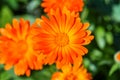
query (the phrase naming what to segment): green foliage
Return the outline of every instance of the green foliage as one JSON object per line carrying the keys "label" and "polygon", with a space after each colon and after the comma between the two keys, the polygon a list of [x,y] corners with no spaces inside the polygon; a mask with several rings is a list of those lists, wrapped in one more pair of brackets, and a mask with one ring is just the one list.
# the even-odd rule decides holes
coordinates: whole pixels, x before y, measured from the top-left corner
{"label": "green foliage", "polygon": [[35,10],[35,7],[36,9],[39,5],[40,7],[40,1],[38,0],[34,0],[36,1],[31,1],[27,6],[28,13],[29,12],[31,12]]}
{"label": "green foliage", "polygon": [[114,44],[113,43],[113,36],[112,32],[106,32],[105,36],[106,40],[106,42],[110,45]]}
{"label": "green foliage", "polygon": [[98,26],[95,30],[95,38],[100,49],[103,49],[104,48],[106,43],[105,38],[105,33],[106,33],[104,28],[102,26]]}
{"label": "green foliage", "polygon": [[114,21],[119,22],[120,22],[120,15],[119,17],[120,13],[120,4],[116,5],[114,5],[113,8],[112,17]]}
{"label": "green foliage", "polygon": [[109,75],[110,76],[117,70],[120,68],[120,64],[119,63],[115,63],[115,65],[114,63],[110,70]]}
{"label": "green foliage", "polygon": [[16,10],[17,8],[18,10],[19,5],[18,4],[18,0],[6,0],[6,4],[7,2],[11,7],[11,8]]}
{"label": "green foliage", "polygon": [[96,61],[101,60],[103,56],[103,53],[99,50],[95,49],[90,53],[93,55],[90,55],[91,60]]}
{"label": "green foliage", "polygon": [[0,76],[0,80],[7,80],[11,78],[11,74],[10,76],[7,71],[4,71]]}
{"label": "green foliage", "polygon": [[3,6],[1,10],[0,11],[1,12],[0,15],[0,26],[3,27],[6,23],[11,22],[13,17],[13,13],[12,12],[8,6]]}

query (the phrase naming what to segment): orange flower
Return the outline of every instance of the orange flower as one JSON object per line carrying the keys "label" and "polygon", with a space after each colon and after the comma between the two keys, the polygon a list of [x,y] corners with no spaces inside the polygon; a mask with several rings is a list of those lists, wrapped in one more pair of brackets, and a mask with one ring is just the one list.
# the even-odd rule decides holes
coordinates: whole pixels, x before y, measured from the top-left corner
{"label": "orange flower", "polygon": [[73,65],[73,67],[70,63],[69,65],[65,65],[61,68],[62,72],[55,72],[52,76],[51,80],[92,80],[92,77],[90,73],[88,73],[86,69],[81,65],[77,66],[79,65]]}
{"label": "orange flower", "polygon": [[58,8],[63,9],[63,7],[67,7],[68,10],[77,12],[82,11],[82,9],[84,5],[84,4],[83,0],[43,0],[43,3],[40,5],[45,8],[44,11],[48,13],[50,12],[50,9],[52,9],[56,10]]}
{"label": "orange flower", "polygon": [[20,22],[19,22],[15,19],[13,19],[13,24],[14,25],[6,24],[5,28],[1,28],[0,31],[0,35],[1,33],[0,38],[0,64],[5,64],[5,69],[8,70],[13,66],[14,66],[14,71],[16,75],[22,75],[27,74],[25,75],[30,76],[30,71],[31,69],[34,70],[42,69],[43,61],[45,56],[38,50],[36,50],[37,48],[36,42],[39,41],[35,38],[37,34],[38,34],[36,30],[40,29],[37,27],[33,27],[35,26],[30,27],[29,21],[25,21],[24,19],[20,19]]}
{"label": "orange flower", "polygon": [[120,51],[119,51],[115,54],[114,58],[116,62],[120,63]]}
{"label": "orange flower", "polygon": [[72,63],[73,63],[75,58],[80,57],[80,58],[89,51],[83,46],[89,44],[94,37],[90,35],[91,33],[91,31],[85,29],[87,29],[89,25],[89,23],[82,23],[80,22],[80,18],[77,16],[76,16],[75,12],[71,12],[66,9],[63,9],[63,11],[60,11],[58,8],[56,11],[52,11],[51,14],[48,15],[49,18],[42,16],[42,20],[37,19],[37,23],[42,26],[40,32],[39,36],[40,40],[39,45],[40,43],[39,48],[42,49],[47,56],[46,60],[45,60],[47,64],[52,64],[56,62],[57,64],[57,68],[59,68],[65,64]]}

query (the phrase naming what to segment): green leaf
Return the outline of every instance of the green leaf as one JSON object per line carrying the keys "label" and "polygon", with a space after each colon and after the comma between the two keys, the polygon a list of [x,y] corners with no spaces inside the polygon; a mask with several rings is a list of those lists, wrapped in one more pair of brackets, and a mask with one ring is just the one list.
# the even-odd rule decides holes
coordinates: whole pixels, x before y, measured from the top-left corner
{"label": "green leaf", "polygon": [[81,14],[81,19],[82,21],[86,20],[86,19],[88,16],[89,10],[86,8],[84,8],[82,13]]}
{"label": "green leaf", "polygon": [[97,42],[99,48],[102,49],[104,48],[106,44],[105,40],[104,36],[105,38],[105,29],[101,26],[100,26],[96,28],[95,33],[95,38]]}
{"label": "green leaf", "polygon": [[96,73],[97,69],[96,65],[94,64],[90,64],[89,69],[91,71],[94,73]]}
{"label": "green leaf", "polygon": [[[27,75],[19,76],[15,75],[14,70],[14,68],[12,68],[12,69],[8,71],[8,74],[11,76],[12,80],[34,80],[31,76],[29,77],[25,76]],[[9,80],[11,80],[10,78]]]}
{"label": "green leaf", "polygon": [[117,70],[118,70],[120,64],[116,63],[114,64],[113,65],[110,70],[109,72],[109,76],[110,76]]}
{"label": "green leaf", "polygon": [[106,32],[106,41],[109,45],[113,44],[113,37],[112,32]]}
{"label": "green leaf", "polygon": [[98,62],[98,66],[109,65],[113,64],[112,63],[112,61],[103,59],[102,60]]}
{"label": "green leaf", "polygon": [[12,12],[8,6],[3,6],[1,12],[1,18],[0,23],[0,27],[4,27],[6,23],[10,23],[11,22],[13,17],[13,13]]}
{"label": "green leaf", "polygon": [[29,0],[17,0],[21,3],[28,3]]}
{"label": "green leaf", "polygon": [[4,67],[4,66],[0,64],[0,69]]}
{"label": "green leaf", "polygon": [[0,74],[0,80],[9,80],[11,77],[11,75],[8,75],[10,74],[6,71],[5,71],[1,73]]}
{"label": "green leaf", "polygon": [[41,0],[34,0],[30,2],[27,6],[28,13],[29,12],[33,12],[39,5],[40,7],[40,4]]}
{"label": "green leaf", "polygon": [[26,77],[23,78],[19,77],[15,77],[17,78],[14,78],[14,80],[35,80],[30,77],[24,78]]}
{"label": "green leaf", "polygon": [[91,23],[88,29],[91,31],[94,31],[95,30],[95,26],[94,23]]}
{"label": "green leaf", "polygon": [[90,57],[93,61],[100,60],[101,60],[103,55],[101,51],[97,49],[94,49],[91,53]]}
{"label": "green leaf", "polygon": [[7,0],[7,2],[12,8],[13,9],[18,9],[19,5],[18,4],[18,0]]}
{"label": "green leaf", "polygon": [[90,60],[88,58],[84,58],[83,62],[84,66],[88,68],[90,64]]}
{"label": "green leaf", "polygon": [[30,76],[35,80],[50,80],[50,79],[52,75],[56,70],[56,66],[54,65],[50,65],[52,66],[44,66],[44,69],[37,71],[33,71],[32,75]]}
{"label": "green leaf", "polygon": [[116,21],[116,22],[120,22],[120,4],[116,5],[114,5],[113,8],[112,19]]}
{"label": "green leaf", "polygon": [[108,4],[109,4],[111,0],[105,0],[105,3]]}

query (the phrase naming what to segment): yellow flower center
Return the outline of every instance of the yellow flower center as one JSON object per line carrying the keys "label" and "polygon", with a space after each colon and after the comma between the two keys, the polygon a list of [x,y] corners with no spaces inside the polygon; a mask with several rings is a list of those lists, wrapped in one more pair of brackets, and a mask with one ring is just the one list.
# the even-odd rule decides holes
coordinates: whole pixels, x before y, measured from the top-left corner
{"label": "yellow flower center", "polygon": [[55,43],[60,46],[62,47],[67,45],[69,42],[69,38],[67,34],[65,33],[58,33],[55,37]]}

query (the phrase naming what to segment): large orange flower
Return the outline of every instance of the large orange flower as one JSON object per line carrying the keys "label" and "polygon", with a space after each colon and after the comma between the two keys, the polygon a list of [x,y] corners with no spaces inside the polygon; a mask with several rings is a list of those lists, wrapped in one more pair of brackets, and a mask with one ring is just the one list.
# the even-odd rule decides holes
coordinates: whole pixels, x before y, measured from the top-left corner
{"label": "large orange flower", "polygon": [[60,68],[62,65],[70,63],[73,63],[75,58],[80,57],[87,53],[89,51],[83,46],[89,44],[94,37],[90,35],[91,33],[91,31],[85,29],[87,29],[89,25],[89,23],[83,23],[81,22],[79,17],[77,16],[76,16],[75,12],[71,12],[64,8],[61,12],[58,8],[55,12],[54,9],[48,16],[49,18],[42,16],[42,19],[37,19],[37,23],[42,26],[40,32],[39,36],[40,40],[39,45],[40,43],[39,48],[42,49],[47,56],[46,63],[50,64],[57,63],[57,68]]}
{"label": "large orange flower", "polygon": [[67,7],[67,9],[71,10],[69,11],[73,11],[77,12],[82,11],[83,5],[84,5],[83,0],[43,0],[43,1],[41,5],[41,6],[45,8],[44,11],[48,13],[50,12],[50,9],[52,9],[56,10],[58,8],[63,9],[63,7]]}
{"label": "large orange flower", "polygon": [[62,72],[55,72],[52,76],[51,80],[92,80],[92,78],[91,74],[87,72],[87,71],[84,67],[83,65],[79,65],[78,67],[78,63],[76,66],[74,63],[73,67],[71,64],[67,64],[69,65],[65,65],[61,68]]}
{"label": "large orange flower", "polygon": [[35,31],[39,29],[38,27],[33,27],[35,26],[30,27],[29,21],[25,21],[24,19],[20,19],[20,22],[19,22],[15,19],[13,19],[13,24],[14,25],[6,24],[5,28],[1,28],[0,31],[0,35],[1,33],[0,38],[0,64],[5,64],[5,69],[8,70],[13,66],[14,66],[14,70],[16,75],[21,75],[26,74],[28,76],[30,75],[30,71],[31,69],[34,70],[42,69],[43,61],[45,56],[38,50],[36,50],[37,48],[36,42],[38,41],[37,38],[35,38],[38,33],[37,32],[39,31]]}

